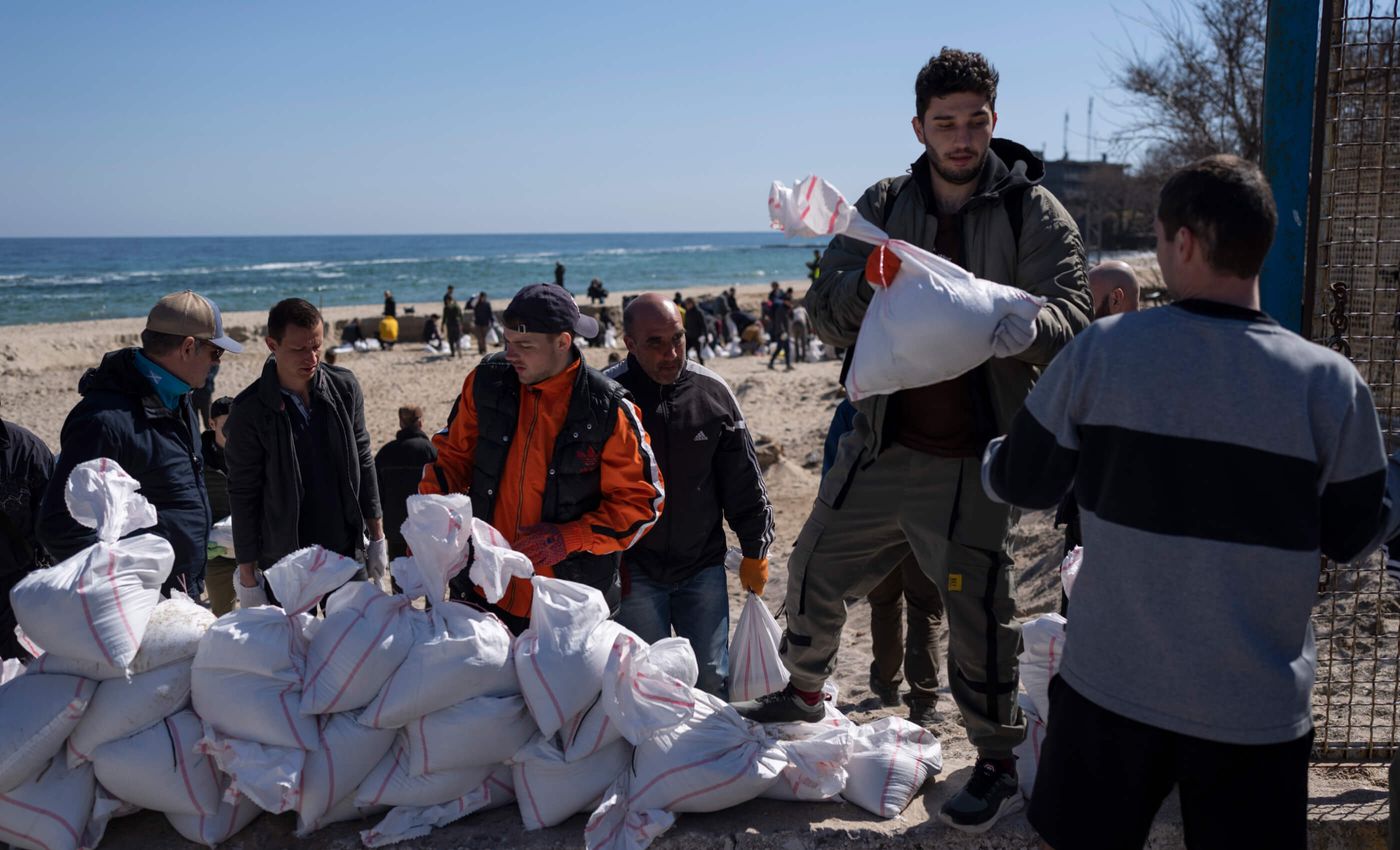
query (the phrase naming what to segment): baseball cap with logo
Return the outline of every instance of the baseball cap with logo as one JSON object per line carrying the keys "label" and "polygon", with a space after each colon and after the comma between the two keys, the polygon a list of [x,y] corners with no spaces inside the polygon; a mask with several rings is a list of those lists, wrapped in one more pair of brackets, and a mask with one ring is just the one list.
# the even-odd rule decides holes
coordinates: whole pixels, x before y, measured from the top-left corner
{"label": "baseball cap with logo", "polygon": [[152,331],[183,337],[190,337],[208,342],[230,353],[240,353],[244,350],[241,344],[224,334],[220,309],[211,300],[189,289],[162,297],[149,313],[146,328]]}
{"label": "baseball cap with logo", "polygon": [[526,286],[516,294],[504,312],[503,321],[506,330],[529,333],[558,333],[567,331],[582,339],[592,339],[598,335],[598,322],[590,316],[581,315],[575,300],[568,292],[557,285],[539,283]]}

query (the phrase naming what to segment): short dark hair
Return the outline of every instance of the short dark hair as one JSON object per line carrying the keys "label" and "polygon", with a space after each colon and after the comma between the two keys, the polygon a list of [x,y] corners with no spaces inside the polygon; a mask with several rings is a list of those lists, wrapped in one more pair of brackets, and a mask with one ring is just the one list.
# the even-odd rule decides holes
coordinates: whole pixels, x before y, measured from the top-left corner
{"label": "short dark hair", "polygon": [[1168,178],[1160,191],[1157,216],[1169,241],[1184,226],[1201,242],[1205,260],[1215,270],[1248,279],[1258,274],[1274,238],[1278,217],[1273,195],[1264,174],[1256,164],[1234,155],[1218,154],[1194,162],[1179,169]]}
{"label": "short dark hair", "polygon": [[932,99],[963,92],[972,92],[983,95],[988,99],[990,107],[994,110],[999,79],[999,74],[982,54],[945,47],[925,64],[916,77],[915,88],[917,117],[923,117]]}
{"label": "short dark hair", "polygon": [[268,319],[268,336],[280,343],[288,326],[295,326],[310,330],[323,329],[323,319],[319,310],[309,302],[300,298],[288,298],[279,302],[271,309]]}
{"label": "short dark hair", "polygon": [[172,353],[179,349],[187,337],[181,335],[169,334],[148,329],[143,329],[140,336],[142,350],[147,354],[161,356]]}
{"label": "short dark hair", "polygon": [[422,407],[414,405],[401,406],[398,410],[398,416],[401,429],[407,429],[422,421],[424,413]]}

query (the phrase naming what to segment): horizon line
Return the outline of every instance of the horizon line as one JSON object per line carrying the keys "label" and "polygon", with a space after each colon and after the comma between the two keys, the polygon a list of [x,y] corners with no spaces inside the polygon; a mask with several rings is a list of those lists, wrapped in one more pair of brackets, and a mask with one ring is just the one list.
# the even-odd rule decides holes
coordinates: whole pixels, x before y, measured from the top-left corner
{"label": "horizon line", "polygon": [[117,239],[239,239],[385,237],[470,237],[493,236],[619,236],[642,235],[721,235],[770,233],[787,238],[801,239],[819,237],[789,237],[781,231],[769,228],[750,230],[660,230],[612,231],[544,231],[476,232],[328,233],[261,234],[140,234],[78,235],[36,235],[20,236],[0,234],[0,240]]}

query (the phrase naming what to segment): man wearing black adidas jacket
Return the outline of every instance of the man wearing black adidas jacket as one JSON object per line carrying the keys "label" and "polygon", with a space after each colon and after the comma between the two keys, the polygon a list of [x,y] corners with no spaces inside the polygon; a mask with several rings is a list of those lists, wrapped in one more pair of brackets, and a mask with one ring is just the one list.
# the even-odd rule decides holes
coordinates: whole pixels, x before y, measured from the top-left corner
{"label": "man wearing black adidas jacket", "polygon": [[653,292],[632,300],[624,313],[624,340],[630,356],[604,373],[632,393],[669,491],[667,505],[653,530],[623,555],[624,596],[617,620],[650,643],[676,634],[691,641],[699,665],[698,687],[727,700],[729,616],[724,565],[726,546],[722,520],[727,520],[742,549],[741,582],[744,588],[761,595],[767,580],[767,551],[773,537],[773,515],[754,447],[736,398],[722,377],[686,360],[686,335],[676,304]]}

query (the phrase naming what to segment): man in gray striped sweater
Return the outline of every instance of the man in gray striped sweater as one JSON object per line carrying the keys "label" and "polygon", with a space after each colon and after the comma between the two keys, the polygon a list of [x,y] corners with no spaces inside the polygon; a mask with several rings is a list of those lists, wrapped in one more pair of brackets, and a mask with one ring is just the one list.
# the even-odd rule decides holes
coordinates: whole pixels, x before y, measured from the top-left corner
{"label": "man in gray striped sweater", "polygon": [[1142,846],[1161,801],[1178,786],[1187,842],[1194,846],[1306,847],[1307,760],[1312,740],[1310,697],[1316,666],[1310,615],[1317,594],[1319,553],[1342,562],[1358,557],[1378,531],[1385,487],[1385,458],[1377,414],[1367,386],[1349,361],[1284,329],[1259,310],[1259,270],[1274,234],[1277,215],[1267,183],[1257,166],[1235,157],[1215,155],[1179,170],[1163,185],[1157,215],[1157,256],[1173,306],[1099,321],[1078,336],[1048,367],[1006,436],[988,446],[983,465],[984,487],[993,498],[1026,508],[1052,508],[1072,485],[1082,511],[1084,553],[1062,665],[1050,688],[1051,716],[1028,818],[1053,848]]}

